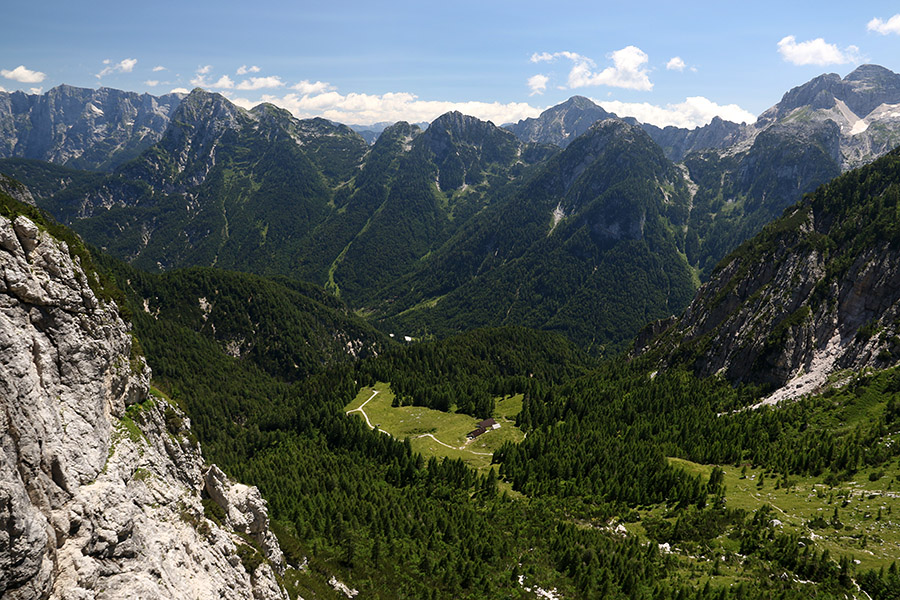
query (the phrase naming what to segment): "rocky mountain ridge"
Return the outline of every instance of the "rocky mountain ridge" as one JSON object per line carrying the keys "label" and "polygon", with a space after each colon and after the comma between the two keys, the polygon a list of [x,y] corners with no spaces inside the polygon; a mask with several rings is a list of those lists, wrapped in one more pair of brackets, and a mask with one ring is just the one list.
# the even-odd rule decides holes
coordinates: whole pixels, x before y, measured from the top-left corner
{"label": "rocky mountain ridge", "polygon": [[787,92],[779,103],[763,113],[745,135],[747,142],[772,125],[778,123],[814,123],[832,121],[840,128],[834,137],[840,148],[838,163],[843,171],[865,164],[900,144],[900,76],[880,66],[867,64],[859,67],[842,79],[836,73],[822,75]]}
{"label": "rocky mountain ridge", "polygon": [[[196,89],[180,103],[160,141],[109,176],[64,174],[56,167],[5,161],[2,167],[37,191],[36,202],[105,251],[144,270],[165,270],[188,266],[210,266],[312,281],[392,327],[451,332],[475,324],[514,324],[567,329],[577,320],[581,339],[593,317],[580,308],[591,303],[560,296],[559,289],[591,289],[590,297],[612,293],[600,279],[572,267],[565,257],[573,256],[595,268],[614,268],[601,257],[621,243],[654,239],[654,252],[666,247],[662,255],[646,256],[633,287],[644,289],[655,308],[635,310],[633,302],[620,307],[629,313],[627,331],[604,325],[603,342],[626,340],[648,319],[680,310],[693,294],[684,290],[707,278],[720,259],[808,192],[839,174],[842,168],[841,126],[832,119],[802,119],[791,113],[744,140],[745,130],[719,120],[679,141],[677,130],[657,131],[616,118],[579,96],[529,125],[534,131],[568,135],[591,124],[590,111],[604,117],[562,149],[524,142],[507,130],[456,112],[440,116],[425,131],[405,123],[389,126],[372,147],[350,129],[322,119],[298,120],[282,109],[264,104],[247,112],[220,95]],[[573,280],[532,290],[534,302],[523,300],[517,280],[543,281],[553,269]],[[677,168],[667,156],[676,146],[688,155]],[[505,290],[506,298],[484,297],[482,286]],[[596,146],[601,139],[622,149],[616,156]],[[545,301],[551,316],[523,307]],[[640,215],[657,224],[648,239]],[[720,145],[702,152],[691,150],[706,144]],[[58,180],[66,189],[52,190]],[[643,215],[651,204],[653,217]]]}
{"label": "rocky mountain ridge", "polygon": [[[4,274],[0,297],[0,413],[5,424],[0,437],[0,594],[9,599],[162,598],[202,597],[272,599],[287,598],[274,575],[285,567],[280,549],[268,526],[267,509],[257,490],[229,482],[214,465],[207,469],[187,419],[175,405],[149,388],[150,373],[114,303],[97,296],[92,287],[97,274],[84,271],[77,255],[28,217],[9,213],[13,201],[6,198],[0,218],[0,268]],[[208,496],[224,517],[214,522],[201,497]]]}
{"label": "rocky mountain ridge", "polygon": [[[680,162],[693,152],[718,151],[726,155],[740,154],[747,151],[761,133],[776,124],[797,123],[814,124],[830,120],[839,125],[833,139],[841,148],[836,160],[842,171],[867,163],[900,144],[900,75],[878,65],[863,64],[843,78],[834,73],[821,75],[786,92],[780,102],[762,113],[754,123],[737,124],[715,117],[709,124],[692,129],[639,123],[631,118],[623,119],[644,128],[673,161]],[[564,147],[596,121],[615,116],[585,97],[576,96],[545,111],[537,118],[526,119],[506,127],[524,140],[537,143],[547,143]]]}
{"label": "rocky mountain ridge", "polygon": [[172,115],[184,96],[180,94],[167,94],[159,97],[107,88],[89,89],[61,85],[41,95],[29,94],[22,92],[0,92],[0,157],[18,157],[39,159],[77,168],[108,171],[134,157],[160,139],[170,121]]}
{"label": "rocky mountain ridge", "polygon": [[[701,279],[705,279],[719,260],[744,240],[753,235],[807,193],[849,169],[868,163],[900,143],[900,76],[878,65],[862,65],[843,78],[835,74],[822,75],[787,92],[779,103],[763,113],[754,124],[730,123],[717,118],[707,125],[692,130],[635,123],[644,129],[663,150],[669,159],[683,164],[695,192],[688,224],[686,251],[690,263],[699,270]],[[541,133],[533,139],[562,145],[569,142],[550,132],[562,113],[572,122],[603,110],[588,99],[577,97],[547,111],[536,120],[510,127],[517,132],[527,124],[528,131]]]}

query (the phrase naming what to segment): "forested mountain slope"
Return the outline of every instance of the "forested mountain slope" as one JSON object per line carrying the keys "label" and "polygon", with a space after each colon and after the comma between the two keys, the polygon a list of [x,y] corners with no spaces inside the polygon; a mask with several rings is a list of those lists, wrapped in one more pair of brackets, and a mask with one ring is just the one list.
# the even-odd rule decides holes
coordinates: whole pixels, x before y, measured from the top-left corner
{"label": "forested mountain slope", "polygon": [[688,361],[702,376],[721,372],[732,380],[765,383],[775,386],[805,384],[801,391],[808,392],[834,371],[867,367],[885,368],[900,359],[897,323],[900,316],[900,233],[897,216],[900,209],[900,150],[895,150],[870,165],[843,175],[817,190],[723,260],[685,313],[651,346],[668,355],[667,362]]}
{"label": "forested mountain slope", "polygon": [[[754,234],[802,196],[846,170],[868,163],[900,144],[900,76],[878,65],[862,65],[843,78],[835,74],[824,74],[785,93],[781,101],[760,115],[755,123],[737,124],[715,119],[707,125],[692,130],[641,124],[671,160],[683,163],[697,191],[692,207],[686,246],[690,263],[700,269],[701,277],[706,279],[716,263],[741,242]],[[603,110],[588,99],[574,99],[548,110],[537,120],[527,120],[509,128],[526,139],[564,145],[582,130],[569,130],[566,137],[551,133],[565,114],[565,122],[590,123]]]}
{"label": "forested mountain slope", "polygon": [[421,268],[395,286],[396,299],[382,309],[388,328],[445,333],[473,326],[515,324],[559,331],[584,346],[600,351],[630,338],[651,316],[672,314],[685,305],[695,289],[690,268],[684,255],[684,231],[691,198],[681,172],[671,164],[643,131],[614,118],[595,124],[590,130],[544,164],[506,200],[488,208],[422,264]]}
{"label": "forested mountain slope", "polygon": [[[268,104],[246,112],[219,95],[195,90],[180,103],[158,143],[107,177],[61,173],[57,167],[7,160],[2,169],[42,192],[36,195],[37,203],[77,229],[94,244],[144,269],[166,269],[184,266],[212,266],[296,277],[327,285],[357,304],[411,267],[450,236],[460,224],[492,202],[498,191],[519,177],[524,169],[552,154],[552,149],[527,147],[506,130],[455,112],[438,118],[426,131],[401,123],[387,129],[373,148],[349,128],[320,119],[301,121]],[[63,190],[50,184],[58,177],[68,181]]]}
{"label": "forested mountain slope", "polygon": [[306,378],[330,367],[352,364],[357,360],[380,354],[389,344],[389,339],[324,290],[313,285],[282,279],[269,279],[249,274],[199,267],[156,274],[143,272],[105,256],[99,256],[102,265],[129,297],[134,308],[133,318],[159,320],[197,332],[216,344],[223,353],[253,364],[271,374],[287,381]]}
{"label": "forested mountain slope", "polygon": [[[143,268],[154,269],[196,265],[214,265],[266,273],[289,273],[295,266],[297,245],[328,214],[334,186],[354,173],[367,149],[366,143],[348,128],[319,119],[301,122],[270,105],[260,105],[251,112],[238,108],[219,95],[196,90],[180,103],[159,142],[106,178],[80,178],[85,183],[37,194],[37,203],[76,228],[94,244]],[[20,161],[3,168],[33,188],[41,189],[55,168],[23,167]]]}
{"label": "forested mountain slope", "polygon": [[[395,282],[416,267],[422,259],[437,249],[461,227],[487,207],[496,204],[507,186],[515,186],[529,166],[543,160],[553,150],[529,146],[517,140],[514,135],[489,123],[454,112],[439,117],[423,132],[416,127],[401,123],[388,128],[377,141],[362,172],[355,181],[344,213],[339,212],[332,220],[336,226],[354,219],[353,212],[362,208],[370,215],[341,252],[333,257],[328,276],[328,285],[355,306],[372,306],[375,300],[396,295]],[[315,244],[329,243],[316,234]]]}

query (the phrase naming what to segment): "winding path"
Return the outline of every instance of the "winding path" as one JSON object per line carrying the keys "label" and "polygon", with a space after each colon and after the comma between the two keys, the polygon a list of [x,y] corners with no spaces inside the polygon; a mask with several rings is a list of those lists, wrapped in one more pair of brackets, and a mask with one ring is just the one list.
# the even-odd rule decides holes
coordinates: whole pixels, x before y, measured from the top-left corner
{"label": "winding path", "polygon": [[[372,395],[359,407],[355,409],[350,410],[345,413],[348,415],[353,412],[360,412],[363,416],[368,426],[373,429],[375,428],[371,423],[367,415],[364,410],[365,405],[369,403],[379,392],[378,390],[373,390]],[[388,433],[382,430],[381,431],[386,434]]]}
{"label": "winding path", "polygon": [[457,447],[452,446],[441,441],[437,439],[432,433],[427,433],[416,436],[417,438],[428,437],[437,443],[448,448],[456,450],[465,451],[469,452],[473,454],[485,456],[493,456],[493,453],[486,453],[473,451],[468,449],[463,446]]}

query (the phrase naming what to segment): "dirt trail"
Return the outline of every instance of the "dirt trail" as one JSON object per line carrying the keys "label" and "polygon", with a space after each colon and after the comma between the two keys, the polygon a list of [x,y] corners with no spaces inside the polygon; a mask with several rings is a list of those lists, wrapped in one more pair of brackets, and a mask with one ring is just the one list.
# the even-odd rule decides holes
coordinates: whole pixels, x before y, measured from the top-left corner
{"label": "dirt trail", "polygon": [[473,454],[485,456],[492,456],[492,453],[488,453],[478,452],[465,448],[465,446],[455,447],[445,443],[437,439],[433,434],[428,433],[417,436],[419,438],[425,437],[429,437],[437,443],[443,446],[451,449],[465,451],[469,452]]}
{"label": "dirt trail", "polygon": [[[380,391],[373,390],[372,395],[359,407],[346,412],[348,415],[353,412],[360,412],[363,416],[368,426],[373,429],[375,428],[371,423],[367,415],[364,410],[365,405],[373,399]],[[390,435],[386,431],[380,430],[384,433]]]}

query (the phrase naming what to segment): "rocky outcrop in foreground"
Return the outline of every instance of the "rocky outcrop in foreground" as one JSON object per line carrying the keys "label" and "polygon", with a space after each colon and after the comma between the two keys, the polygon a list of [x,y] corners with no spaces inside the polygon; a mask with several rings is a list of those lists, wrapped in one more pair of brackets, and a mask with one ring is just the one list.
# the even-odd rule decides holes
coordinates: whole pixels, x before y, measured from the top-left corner
{"label": "rocky outcrop in foreground", "polygon": [[[4,599],[173,598],[286,599],[274,575],[285,563],[269,527],[266,506],[256,489],[230,482],[215,466],[205,469],[200,449],[182,412],[159,395],[149,393],[149,367],[134,351],[132,337],[113,303],[98,299],[78,261],[72,258],[65,243],[58,241],[22,215],[13,220],[0,216],[0,423],[0,594]],[[208,512],[226,514],[219,524],[205,517],[204,502]]]}

